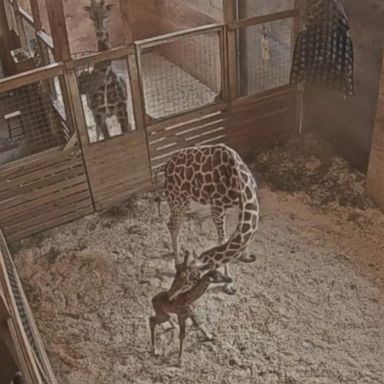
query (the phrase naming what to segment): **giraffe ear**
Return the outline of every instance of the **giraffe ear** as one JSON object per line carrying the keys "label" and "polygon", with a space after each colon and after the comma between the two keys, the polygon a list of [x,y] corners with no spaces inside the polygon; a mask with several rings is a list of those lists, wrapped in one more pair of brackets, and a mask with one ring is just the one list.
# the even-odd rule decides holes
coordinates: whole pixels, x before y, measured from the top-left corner
{"label": "giraffe ear", "polygon": [[107,4],[105,7],[107,11],[111,11],[113,9],[114,5],[115,4]]}

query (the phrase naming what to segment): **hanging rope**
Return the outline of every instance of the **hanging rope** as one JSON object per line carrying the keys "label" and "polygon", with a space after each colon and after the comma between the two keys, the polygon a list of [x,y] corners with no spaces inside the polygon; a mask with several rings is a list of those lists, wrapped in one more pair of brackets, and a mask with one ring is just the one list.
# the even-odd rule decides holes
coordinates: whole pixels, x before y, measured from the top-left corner
{"label": "hanging rope", "polygon": [[354,61],[352,40],[350,36],[348,19],[341,4],[334,0],[320,0],[307,9],[304,21],[304,27],[297,37],[294,52],[290,80],[291,85],[299,85],[306,84],[324,87],[341,92],[345,96],[349,96],[354,95],[353,66]]}

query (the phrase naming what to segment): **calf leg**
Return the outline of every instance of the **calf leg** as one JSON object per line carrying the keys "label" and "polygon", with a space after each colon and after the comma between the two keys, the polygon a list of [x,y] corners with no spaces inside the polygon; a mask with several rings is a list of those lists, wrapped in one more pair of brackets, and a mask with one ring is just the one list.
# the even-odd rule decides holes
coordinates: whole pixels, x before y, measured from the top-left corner
{"label": "calf leg", "polygon": [[152,351],[154,355],[157,355],[158,354],[156,346],[155,337],[155,326],[163,323],[167,321],[169,321],[170,317],[167,315],[158,315],[157,313],[157,315],[150,317],[149,320],[150,325],[151,337]]}
{"label": "calf leg", "polygon": [[181,365],[182,363],[183,344],[184,342],[185,337],[186,319],[187,317],[183,315],[179,315],[178,317],[179,327],[180,328],[179,335],[179,347],[178,364]]}
{"label": "calf leg", "polygon": [[195,314],[191,314],[190,317],[192,321],[194,326],[195,326],[202,332],[204,336],[207,340],[211,341],[214,339],[213,335],[209,333],[202,327],[198,321],[196,316]]}

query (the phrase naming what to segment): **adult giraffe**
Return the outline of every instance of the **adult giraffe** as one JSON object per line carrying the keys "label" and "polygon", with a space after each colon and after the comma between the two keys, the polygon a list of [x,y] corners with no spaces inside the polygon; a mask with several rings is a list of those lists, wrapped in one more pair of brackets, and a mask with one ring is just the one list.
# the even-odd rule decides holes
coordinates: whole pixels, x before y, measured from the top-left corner
{"label": "adult giraffe", "polygon": [[[219,245],[212,248],[202,253],[198,258],[200,262],[196,268],[201,271],[208,269],[215,269],[223,265],[225,269],[226,276],[230,277],[228,263],[236,259],[246,262],[251,262],[255,261],[255,256],[249,254],[249,245],[258,227],[259,215],[259,205],[257,197],[257,185],[250,170],[234,150],[223,144],[217,145],[203,145],[183,149],[173,154],[164,166],[165,178],[165,194],[171,213],[168,226],[172,240],[172,244],[175,255],[175,266],[177,271],[182,263],[180,259],[178,245],[178,234],[180,227],[181,218],[191,200],[211,207],[212,217],[218,233]],[[195,276],[190,279],[189,274],[180,274],[180,278],[175,280],[170,295],[171,299],[191,288],[196,281],[195,268],[190,276]],[[240,207],[239,222],[234,233],[228,239],[225,228],[225,218],[226,210],[233,207]],[[235,291],[233,283],[229,283],[223,289],[228,293],[232,295]]]}

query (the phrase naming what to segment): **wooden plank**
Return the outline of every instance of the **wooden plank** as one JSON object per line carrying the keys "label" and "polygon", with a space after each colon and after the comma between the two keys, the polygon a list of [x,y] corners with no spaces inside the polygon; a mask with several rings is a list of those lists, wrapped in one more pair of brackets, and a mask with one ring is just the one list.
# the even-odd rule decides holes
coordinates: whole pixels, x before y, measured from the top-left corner
{"label": "wooden plank", "polygon": [[106,51],[98,52],[90,54],[85,57],[80,57],[73,60],[73,62],[76,68],[92,65],[94,65],[97,63],[110,60],[122,60],[126,59],[127,55],[134,54],[134,45],[128,46],[121,46],[112,48]]}
{"label": "wooden plank", "polygon": [[63,64],[59,63],[54,63],[54,64],[24,72],[20,74],[14,75],[0,80],[0,93],[8,92],[23,86],[28,85],[35,82],[48,79],[53,77],[63,75]]}
{"label": "wooden plank", "polygon": [[178,129],[185,129],[187,130],[194,127],[197,127],[204,124],[222,119],[222,120],[226,118],[226,114],[221,111],[216,111],[218,112],[211,113],[196,119],[190,120],[190,122],[185,122],[178,124],[173,124],[166,127],[161,126],[157,125],[148,127],[149,138],[150,142],[153,138],[157,138],[159,134],[162,135],[173,132]]}
{"label": "wooden plank", "polygon": [[92,213],[93,209],[86,207],[84,208],[70,213],[39,224],[29,228],[21,229],[17,231],[10,233],[6,233],[7,239],[10,241],[14,241],[25,238],[27,237],[55,227],[72,221],[76,219],[80,218]]}
{"label": "wooden plank", "polygon": [[58,210],[55,210],[44,212],[40,215],[34,216],[27,218],[21,223],[18,221],[10,221],[6,223],[3,227],[6,232],[9,231],[11,232],[16,231],[21,228],[33,228],[34,226],[59,217],[82,209],[91,207],[90,200],[82,200],[74,204],[72,204],[61,207],[58,215]]}
{"label": "wooden plank", "polygon": [[224,127],[222,129],[212,132],[210,132],[203,136],[203,135],[196,137],[189,138],[187,137],[183,140],[171,142],[166,148],[160,149],[151,150],[151,158],[163,156],[174,152],[174,151],[189,147],[195,145],[202,144],[210,139],[217,138],[222,138],[224,143],[225,141],[226,143],[227,131]]}
{"label": "wooden plank", "polygon": [[23,8],[19,7],[19,11],[23,21],[27,23],[32,26],[34,26],[34,22],[33,17],[26,12]]}
{"label": "wooden plank", "polygon": [[65,180],[41,189],[32,191],[26,195],[18,195],[8,199],[0,201],[0,211],[8,209],[12,207],[32,201],[37,199],[41,201],[48,201],[53,198],[49,195],[58,191],[65,193],[65,189],[86,182],[86,175],[79,175],[69,179]]}
{"label": "wooden plank", "polygon": [[137,182],[132,181],[132,180],[128,183],[124,184],[120,184],[112,194],[110,190],[103,191],[106,193],[101,193],[98,195],[99,199],[97,201],[98,209],[100,209],[100,206],[105,207],[109,205],[113,202],[126,200],[128,198],[135,192],[141,192],[140,188],[147,187],[151,183],[151,179],[149,178],[145,180],[137,180]]}
{"label": "wooden plank", "polygon": [[294,10],[283,11],[275,13],[265,15],[261,16],[257,16],[239,20],[231,22],[227,25],[229,30],[235,30],[239,29],[267,23],[271,22],[285,19],[298,17],[300,14],[300,10],[296,9],[292,9]]}
{"label": "wooden plank", "polygon": [[175,117],[165,119],[159,122],[154,123],[149,125],[151,130],[161,130],[171,126],[194,120],[200,119],[206,115],[211,114],[215,112],[222,111],[226,108],[228,104],[223,102],[217,104],[213,104],[199,109],[194,111],[184,113],[179,115]]}
{"label": "wooden plank", "polygon": [[30,193],[32,191],[45,188],[48,186],[55,184],[61,180],[65,180],[78,175],[85,174],[83,164],[79,164],[78,166],[73,168],[65,169],[61,172],[45,178],[41,179],[33,180],[27,184],[23,184],[15,185],[7,191],[0,193],[0,200],[6,200],[14,197],[17,195]]}
{"label": "wooden plank", "polygon": [[40,176],[48,175],[63,168],[69,167],[71,163],[76,164],[80,159],[80,153],[76,152],[73,154],[54,151],[49,156],[44,156],[45,153],[40,153],[42,158],[35,157],[34,161],[23,163],[15,167],[5,168],[0,170],[0,181],[10,183],[11,183],[11,186],[14,179],[17,184],[17,179],[24,177],[28,177],[28,175],[33,174],[33,178],[36,178],[37,174]]}
{"label": "wooden plank", "polygon": [[52,52],[54,48],[54,44],[52,38],[47,33],[42,30],[40,30],[36,32],[36,35],[39,40],[40,41],[49,49],[50,49]]}
{"label": "wooden plank", "polygon": [[210,24],[206,25],[165,34],[145,39],[135,41],[135,45],[138,46],[141,51],[150,48],[178,41],[187,37],[197,36],[203,34],[211,32],[219,32],[223,24]]}
{"label": "wooden plank", "polygon": [[51,200],[43,204],[38,200],[8,209],[1,212],[1,222],[4,228],[13,223],[18,222],[22,225],[24,222],[24,218],[26,218],[39,215],[40,213],[44,215],[47,212],[55,210],[59,213],[60,209],[66,206],[71,205],[79,201],[83,201],[87,200],[90,205],[91,205],[88,186],[85,184],[79,184],[79,185],[67,190],[66,193],[60,196],[53,195]]}
{"label": "wooden plank", "polygon": [[54,56],[56,61],[63,61],[71,59],[70,49],[67,32],[66,25],[64,9],[62,0],[46,0],[46,4],[49,23],[54,46]]}
{"label": "wooden plank", "polygon": [[207,126],[196,127],[193,131],[184,132],[182,131],[178,134],[172,134],[165,136],[162,141],[155,142],[150,145],[150,149],[151,153],[165,146],[170,144],[175,143],[176,145],[184,143],[189,140],[189,138],[199,137],[203,137],[208,134],[215,132],[219,129],[226,129],[226,121],[218,121],[211,123]]}

